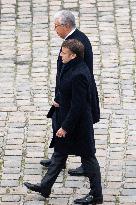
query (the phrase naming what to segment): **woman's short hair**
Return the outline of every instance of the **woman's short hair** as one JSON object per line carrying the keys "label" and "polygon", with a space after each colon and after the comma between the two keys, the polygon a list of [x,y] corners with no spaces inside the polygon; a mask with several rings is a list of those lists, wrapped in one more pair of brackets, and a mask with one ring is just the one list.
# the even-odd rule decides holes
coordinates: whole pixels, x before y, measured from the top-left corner
{"label": "woman's short hair", "polygon": [[75,18],[73,14],[73,13],[68,10],[60,10],[62,11],[58,11],[55,15],[54,17],[55,21],[57,18],[61,24],[65,25],[70,24],[68,25],[72,28],[75,28],[76,24],[75,22]]}
{"label": "woman's short hair", "polygon": [[76,56],[80,58],[84,58],[84,46],[79,40],[75,39],[67,39],[69,40],[65,40],[62,44],[62,47],[68,48],[72,53],[76,54]]}

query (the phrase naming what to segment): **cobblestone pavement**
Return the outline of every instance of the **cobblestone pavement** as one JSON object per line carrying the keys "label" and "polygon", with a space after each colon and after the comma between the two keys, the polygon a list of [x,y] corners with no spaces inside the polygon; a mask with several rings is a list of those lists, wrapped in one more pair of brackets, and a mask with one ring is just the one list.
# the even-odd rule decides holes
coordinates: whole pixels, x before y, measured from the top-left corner
{"label": "cobblestone pavement", "polygon": [[55,12],[62,8],[68,9],[72,10],[76,18],[77,26],[88,35],[93,47],[94,57],[94,68],[95,78],[98,86],[101,108],[101,121],[95,125],[95,135],[97,151],[97,156],[101,166],[104,201],[103,205],[136,205],[136,95],[136,0],[0,0],[0,109],[0,150],[1,154],[0,163],[0,205],[72,205],[75,198],[88,193],[88,182],[86,178],[82,177],[72,177],[67,174],[68,169],[76,167],[80,164],[80,158],[72,156],[69,157],[66,170],[61,172],[53,188],[51,196],[47,201],[41,196],[33,192],[29,192],[23,185],[24,180],[36,183],[40,181],[46,170],[41,167],[39,163],[41,159],[50,157],[52,150],[48,148],[49,141],[51,136],[51,121],[46,118],[47,110],[49,109],[54,93],[56,66],[56,61],[61,42],[55,33],[53,27],[53,16]]}

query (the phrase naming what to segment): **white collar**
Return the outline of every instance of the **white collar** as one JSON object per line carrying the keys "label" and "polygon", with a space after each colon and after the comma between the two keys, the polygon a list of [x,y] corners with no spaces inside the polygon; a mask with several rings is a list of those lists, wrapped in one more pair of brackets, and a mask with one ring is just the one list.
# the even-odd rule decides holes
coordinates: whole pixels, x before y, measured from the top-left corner
{"label": "white collar", "polygon": [[72,29],[70,33],[65,37],[65,41],[69,35],[70,36],[73,32],[74,34],[74,31],[77,29],[75,28],[73,29]]}

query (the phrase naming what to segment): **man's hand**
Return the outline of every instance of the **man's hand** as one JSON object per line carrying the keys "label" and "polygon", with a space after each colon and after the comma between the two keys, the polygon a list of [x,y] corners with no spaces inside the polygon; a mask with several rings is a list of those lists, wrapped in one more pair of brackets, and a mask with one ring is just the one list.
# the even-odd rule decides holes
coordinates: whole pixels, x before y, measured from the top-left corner
{"label": "man's hand", "polygon": [[59,104],[57,102],[53,101],[53,105],[56,107],[59,107]]}
{"label": "man's hand", "polygon": [[56,136],[61,137],[65,137],[65,136],[67,132],[61,128],[57,131]]}

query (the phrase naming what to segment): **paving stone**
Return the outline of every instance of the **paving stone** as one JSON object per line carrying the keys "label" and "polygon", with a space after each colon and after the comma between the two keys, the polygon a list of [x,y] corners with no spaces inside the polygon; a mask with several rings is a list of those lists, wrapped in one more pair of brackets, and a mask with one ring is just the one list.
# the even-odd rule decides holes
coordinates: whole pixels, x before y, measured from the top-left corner
{"label": "paving stone", "polygon": [[34,169],[25,169],[24,174],[28,175],[26,174],[31,175],[36,175],[37,173],[37,175],[42,173],[42,170],[40,169],[36,169],[32,168]]}
{"label": "paving stone", "polygon": [[32,204],[37,205],[44,205],[44,201],[27,201],[29,202],[24,202],[24,205],[34,205]]}
{"label": "paving stone", "polygon": [[127,165],[126,170],[126,178],[130,177],[131,178],[136,178],[136,167],[134,166],[130,166],[128,167]]}
{"label": "paving stone", "polygon": [[[1,202],[1,205],[15,205],[15,202]],[[20,202],[16,202],[16,205],[20,205]]]}
{"label": "paving stone", "polygon": [[2,197],[2,202],[19,202],[21,198],[19,197],[21,196],[10,195],[6,195]]}
{"label": "paving stone", "polygon": [[35,182],[36,183],[40,183],[40,182],[42,178],[42,176],[38,174],[36,175],[32,174],[34,175],[31,175],[27,174],[26,176],[25,174],[23,178],[24,182],[27,181],[31,183]]}
{"label": "paving stone", "polygon": [[11,167],[11,168],[4,167],[3,170],[3,174],[19,174],[20,172],[20,168]]}
{"label": "paving stone", "polygon": [[130,182],[132,183],[125,183],[124,186],[125,189],[135,189],[136,185],[136,182],[134,181]]}
{"label": "paving stone", "polygon": [[8,179],[6,180],[1,180],[1,186],[4,187],[18,187],[19,183],[18,180],[15,180],[11,179],[13,180],[9,179],[11,180]]}
{"label": "paving stone", "polygon": [[136,202],[136,196],[120,196],[119,199],[121,204],[124,203],[131,203],[129,204],[134,203]]}
{"label": "paving stone", "polygon": [[5,156],[21,156],[22,154],[22,150],[5,150]]}
{"label": "paving stone", "polygon": [[69,188],[72,187],[72,188],[77,187],[81,187],[82,185],[82,181],[74,181],[74,184],[73,181],[66,181],[65,184],[65,186]]}
{"label": "paving stone", "polygon": [[49,200],[49,204],[59,205],[63,203],[65,205],[69,204],[68,203],[68,198],[57,198],[59,197],[55,198]]}

